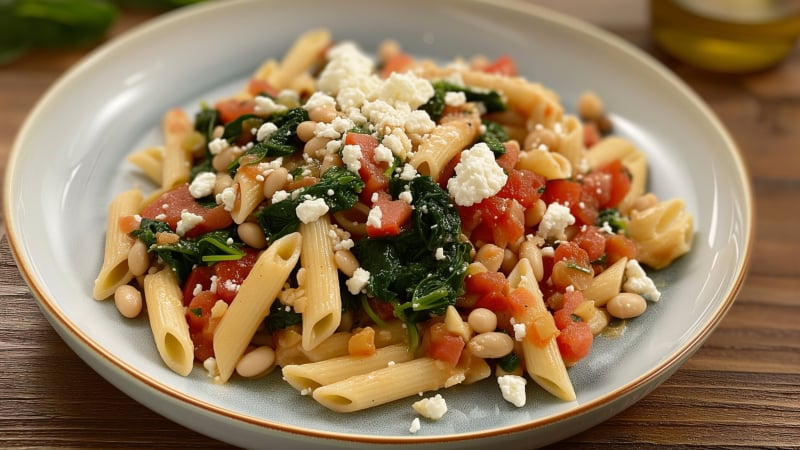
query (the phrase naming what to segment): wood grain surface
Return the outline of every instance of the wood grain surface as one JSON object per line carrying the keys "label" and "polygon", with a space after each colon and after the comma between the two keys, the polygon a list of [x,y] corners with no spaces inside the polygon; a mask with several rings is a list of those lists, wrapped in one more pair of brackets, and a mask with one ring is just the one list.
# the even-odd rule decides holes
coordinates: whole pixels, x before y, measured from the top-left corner
{"label": "wood grain surface", "polygon": [[[734,76],[713,75],[681,64],[660,53],[653,45],[645,28],[611,30],[658,58],[699,93],[729,129],[740,148],[751,176],[756,206],[756,233],[749,272],[733,308],[697,353],[670,378],[641,401],[602,424],[550,447],[554,449],[638,448],[800,448],[800,229],[800,49],[779,67],[757,74]],[[13,262],[0,216],[0,447],[71,448],[223,448],[228,446],[169,421],[130,399],[94,372],[67,347],[45,320]],[[15,133],[37,100],[59,76],[92,49],[34,52],[0,69],[0,170],[3,174]],[[153,13],[127,11],[113,28],[110,38],[152,17]]]}

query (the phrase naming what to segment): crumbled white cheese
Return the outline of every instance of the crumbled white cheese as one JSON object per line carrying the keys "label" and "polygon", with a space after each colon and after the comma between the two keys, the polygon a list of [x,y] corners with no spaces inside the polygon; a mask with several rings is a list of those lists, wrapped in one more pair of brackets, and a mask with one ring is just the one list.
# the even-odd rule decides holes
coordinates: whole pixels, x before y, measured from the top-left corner
{"label": "crumbled white cheese", "polygon": [[258,141],[263,141],[269,138],[278,128],[276,124],[272,122],[266,122],[261,125],[257,131],[256,136]]}
{"label": "crumbled white cheese", "polygon": [[547,208],[539,224],[537,232],[537,236],[547,239],[551,238],[556,239],[561,239],[564,235],[566,227],[575,223],[575,217],[571,215],[569,208],[556,202],[552,202]]}
{"label": "crumbled white cheese", "polygon": [[203,217],[190,212],[184,209],[181,213],[181,219],[177,222],[176,229],[176,233],[181,236],[183,236],[189,231],[204,221]]}
{"label": "crumbled white cheese", "polygon": [[405,190],[399,194],[398,197],[399,199],[404,201],[405,202],[410,205],[413,201],[413,195],[409,190]]}
{"label": "crumbled white cheese", "polygon": [[226,187],[221,193],[217,194],[216,199],[216,203],[224,205],[224,209],[230,212],[233,208],[235,203],[236,197],[236,191],[234,187]]}
{"label": "crumbled white cheese", "polygon": [[315,221],[328,212],[329,208],[322,197],[316,199],[309,199],[305,200],[298,205],[296,209],[296,215],[302,222],[307,224]]}
{"label": "crumbled white cheese", "polygon": [[494,195],[502,189],[508,178],[503,168],[497,164],[493,153],[485,143],[481,142],[475,145],[470,149],[462,151],[460,161],[455,167],[455,176],[448,180],[447,188],[454,197],[455,203],[461,206],[470,206]]}
{"label": "crumbled white cheese", "polygon": [[340,90],[346,87],[354,87],[372,76],[374,69],[373,61],[366,54],[362,53],[354,43],[349,41],[344,41],[330,48],[326,54],[328,61],[319,76],[317,82],[318,89],[327,94],[334,96],[338,94]]}
{"label": "crumbled white cheese", "polygon": [[457,91],[449,91],[445,93],[445,104],[449,106],[457,107],[465,104],[467,100],[465,92]]}
{"label": "crumbled white cheese", "polygon": [[286,106],[281,104],[275,103],[273,99],[267,96],[256,96],[254,100],[255,102],[255,113],[259,115],[267,116],[288,110]]}
{"label": "crumbled white cheese", "polygon": [[271,200],[272,204],[285,200],[290,197],[290,193],[284,190],[278,190],[272,195]]}
{"label": "crumbled white cheese", "polygon": [[216,138],[211,141],[208,145],[209,150],[212,155],[216,155],[226,149],[230,147],[230,143],[226,140],[221,138]]}
{"label": "crumbled white cheese", "polygon": [[420,427],[420,421],[418,417],[415,417],[412,421],[409,431],[410,433],[415,434],[419,431]]}
{"label": "crumbled white cheese", "polygon": [[370,211],[367,218],[366,223],[367,226],[377,228],[381,228],[382,224],[381,221],[383,215],[382,211],[379,206],[374,206]]}
{"label": "crumbled white cheese", "polygon": [[374,151],[374,158],[376,162],[384,162],[392,164],[394,160],[394,156],[393,152],[389,148],[382,144],[379,144]]}
{"label": "crumbled white cheese", "polygon": [[213,191],[216,180],[216,175],[212,172],[199,172],[192,181],[189,187],[189,190],[193,198],[199,199],[210,195]]}
{"label": "crumbled white cheese", "polygon": [[324,107],[336,107],[336,102],[334,98],[322,92],[316,90],[306,102],[302,107],[306,110],[310,110],[315,108]]}
{"label": "crumbled white cheese", "polygon": [[440,394],[436,394],[434,397],[426,398],[413,403],[412,406],[415,411],[424,417],[433,420],[439,420],[448,410],[445,399]]}
{"label": "crumbled white cheese", "polygon": [[625,274],[626,280],[623,285],[622,289],[624,292],[635,293],[640,295],[647,300],[654,302],[659,302],[661,293],[656,287],[653,281],[648,276],[637,260],[631,259],[626,264]]}
{"label": "crumbled white cheese", "polygon": [[436,248],[434,256],[436,260],[444,260],[446,257],[444,253],[444,249],[441,247],[437,247],[439,248]]}
{"label": "crumbled white cheese", "polygon": [[525,388],[527,381],[524,377],[509,374],[498,377],[497,381],[504,399],[517,407],[523,407],[526,403],[526,393]]}
{"label": "crumbled white cheese", "polygon": [[374,98],[379,98],[393,105],[407,104],[411,110],[415,110],[427,102],[434,94],[434,89],[431,83],[426,79],[422,78],[411,72],[402,73],[394,72],[387,77],[380,86],[375,94]]}
{"label": "crumbled white cheese", "polygon": [[361,160],[363,156],[360,145],[344,145],[342,152],[342,160],[348,170],[354,173],[358,173],[361,167]]}
{"label": "crumbled white cheese", "polygon": [[352,277],[345,281],[347,287],[349,292],[354,295],[357,295],[364,289],[368,282],[370,277],[370,272],[366,270],[359,266],[354,272]]}
{"label": "crumbled white cheese", "polygon": [[406,163],[402,168],[401,172],[399,176],[400,180],[409,181],[418,176],[418,172],[413,165]]}
{"label": "crumbled white cheese", "polygon": [[203,361],[203,366],[207,373],[210,378],[214,378],[220,375],[218,366],[216,361],[214,357],[209,357]]}
{"label": "crumbled white cheese", "polygon": [[522,342],[525,338],[527,334],[527,329],[525,323],[514,323],[513,326],[514,335],[514,339],[519,342]]}

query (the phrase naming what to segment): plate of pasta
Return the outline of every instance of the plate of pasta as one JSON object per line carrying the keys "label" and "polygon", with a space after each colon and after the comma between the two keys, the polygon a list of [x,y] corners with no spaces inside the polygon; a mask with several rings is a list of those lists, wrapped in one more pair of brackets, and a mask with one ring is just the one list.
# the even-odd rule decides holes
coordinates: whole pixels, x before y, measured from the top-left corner
{"label": "plate of pasta", "polygon": [[746,171],[728,133],[695,95],[660,65],[615,37],[582,22],[525,3],[474,1],[379,3],[313,1],[301,8],[291,2],[241,0],[197,5],[164,16],[102,47],[60,80],[40,102],[20,132],[9,163],[4,202],[12,250],[47,319],[79,356],[122,391],[168,418],[213,437],[243,447],[261,447],[266,440],[279,447],[409,445],[461,448],[545,445],[584,430],[633,404],[673,373],[705,340],[734,301],[749,258],[753,213]]}

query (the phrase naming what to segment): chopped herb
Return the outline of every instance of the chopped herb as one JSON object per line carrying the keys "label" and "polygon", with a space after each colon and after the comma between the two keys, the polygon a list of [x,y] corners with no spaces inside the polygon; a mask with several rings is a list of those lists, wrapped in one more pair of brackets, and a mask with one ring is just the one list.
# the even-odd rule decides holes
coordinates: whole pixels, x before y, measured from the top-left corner
{"label": "chopped herb", "polygon": [[202,308],[190,308],[189,310],[193,315],[197,317],[201,317],[202,315]]}
{"label": "chopped herb", "polygon": [[447,92],[463,92],[466,96],[467,101],[483,103],[486,112],[493,112],[504,111],[508,108],[500,95],[497,91],[486,90],[482,90],[461,86],[455,84],[444,80],[441,80],[433,83],[434,91],[434,96],[419,108],[429,113],[432,120],[437,121],[441,118],[446,105],[445,98]]}
{"label": "chopped herb", "polygon": [[567,262],[567,263],[566,267],[569,269],[576,270],[590,275],[594,273],[591,268],[588,268],[580,265],[573,262]]}
{"label": "chopped herb", "polygon": [[486,130],[479,138],[478,142],[482,142],[486,143],[490,150],[494,153],[496,158],[506,153],[506,149],[503,143],[509,140],[508,135],[503,127],[499,123],[488,120],[481,120]]}
{"label": "chopped herb", "polygon": [[600,211],[595,224],[600,227],[604,227],[606,222],[614,233],[626,232],[626,223],[620,214],[618,209],[614,208],[608,208]]}
{"label": "chopped herb", "polygon": [[496,360],[497,365],[504,371],[508,373],[514,372],[520,364],[521,360],[515,353],[512,352]]}

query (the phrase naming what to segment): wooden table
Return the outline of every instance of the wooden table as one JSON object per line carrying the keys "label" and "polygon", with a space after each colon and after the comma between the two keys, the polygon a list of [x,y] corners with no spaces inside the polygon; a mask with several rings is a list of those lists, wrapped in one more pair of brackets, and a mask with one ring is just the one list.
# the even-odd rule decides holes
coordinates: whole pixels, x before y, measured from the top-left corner
{"label": "wooden table", "polygon": [[[711,75],[676,62],[655,49],[644,27],[612,30],[663,61],[706,100],[738,141],[752,177],[756,202],[757,227],[750,270],[735,305],[704,345],[678,372],[643,400],[615,417],[551,448],[671,447],[688,446],[703,448],[800,447],[800,238],[800,129],[800,49],[778,69],[749,76]],[[130,399],[95,373],[64,344],[44,319],[12,260],[0,216],[0,447],[225,448],[222,444],[169,421]],[[36,52],[0,69],[0,169],[3,173],[17,129],[45,89],[84,55],[84,51]],[[113,36],[153,16],[146,12],[126,12],[112,30]]]}

